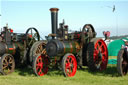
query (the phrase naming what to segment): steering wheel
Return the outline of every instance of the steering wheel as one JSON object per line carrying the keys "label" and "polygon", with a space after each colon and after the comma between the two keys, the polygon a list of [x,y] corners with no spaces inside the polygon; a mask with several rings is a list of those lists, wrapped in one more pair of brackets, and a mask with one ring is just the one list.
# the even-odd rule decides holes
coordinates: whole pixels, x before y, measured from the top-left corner
{"label": "steering wheel", "polygon": [[29,28],[28,28],[25,35],[26,37],[25,41],[26,39],[26,48],[27,48],[31,47],[34,43],[35,42],[40,40],[40,36],[39,33],[37,29],[33,27]]}
{"label": "steering wheel", "polygon": [[85,24],[83,27],[81,37],[81,41],[84,45],[85,44],[86,38],[95,37],[96,35],[96,33],[94,27],[90,24]]}

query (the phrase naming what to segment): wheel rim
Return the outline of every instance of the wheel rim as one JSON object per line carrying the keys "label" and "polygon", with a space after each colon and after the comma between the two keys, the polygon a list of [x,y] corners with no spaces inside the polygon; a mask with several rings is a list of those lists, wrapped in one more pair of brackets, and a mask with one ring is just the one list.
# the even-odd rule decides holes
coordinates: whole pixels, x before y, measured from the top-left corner
{"label": "wheel rim", "polygon": [[122,61],[122,71],[123,75],[126,75],[128,70],[128,63],[124,58],[123,56]]}
{"label": "wheel rim", "polygon": [[94,51],[93,56],[95,57],[93,57],[95,64],[96,68],[102,70],[106,69],[108,61],[108,52],[107,47],[105,43],[102,39],[101,39],[97,41],[94,46]]}
{"label": "wheel rim", "polygon": [[66,60],[65,63],[65,71],[67,76],[71,77],[75,75],[77,68],[77,62],[74,56],[73,55],[69,55]]}
{"label": "wheel rim", "polygon": [[5,57],[2,62],[3,62],[2,66],[2,70],[4,74],[8,74],[14,71],[14,67],[15,67],[14,63],[14,59],[9,55],[5,56]]}
{"label": "wheel rim", "polygon": [[36,67],[37,75],[42,76],[46,74],[47,74],[48,70],[48,66],[49,62],[48,63],[48,58],[43,55],[40,56],[39,55],[36,61]]}

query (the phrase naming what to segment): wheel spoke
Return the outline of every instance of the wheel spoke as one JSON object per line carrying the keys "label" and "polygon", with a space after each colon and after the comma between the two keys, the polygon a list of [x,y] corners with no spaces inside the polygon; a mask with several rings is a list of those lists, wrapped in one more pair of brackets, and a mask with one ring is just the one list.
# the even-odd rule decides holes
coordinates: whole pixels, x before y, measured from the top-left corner
{"label": "wheel spoke", "polygon": [[1,67],[3,71],[2,70],[2,74],[6,75],[14,71],[14,68],[15,64],[13,58],[13,56],[9,54],[4,54],[2,57],[2,67]]}
{"label": "wheel spoke", "polygon": [[93,56],[94,62],[97,69],[104,70],[107,66],[107,62],[108,58],[107,53],[108,55],[107,51],[107,47],[103,40],[99,39],[101,40],[96,41],[96,44],[94,46],[95,50],[94,48]]}
{"label": "wheel spoke", "polygon": [[13,61],[10,57],[9,60],[9,64],[13,63]]}
{"label": "wheel spoke", "polygon": [[97,43],[98,49],[98,53],[99,53],[101,48],[100,47],[99,43]]}
{"label": "wheel spoke", "polygon": [[36,71],[38,75],[38,76],[42,76],[46,74],[48,71],[48,65],[49,65],[48,61],[48,57],[47,57],[43,55],[39,56],[38,55],[36,62],[37,62],[36,67]]}
{"label": "wheel spoke", "polygon": [[66,63],[65,68],[66,66],[66,69],[70,68],[70,63]]}
{"label": "wheel spoke", "polygon": [[42,70],[40,68],[38,74],[41,75],[42,74]]}
{"label": "wheel spoke", "polygon": [[68,55],[64,57],[66,60],[66,61],[62,63],[66,63],[64,64],[65,66],[64,71],[66,76],[70,77],[75,75],[77,67],[77,62],[74,56],[72,55]]}
{"label": "wheel spoke", "polygon": [[38,48],[38,52],[39,54],[42,50],[41,46],[42,48],[42,46],[39,45]]}
{"label": "wheel spoke", "polygon": [[3,69],[7,68],[9,66],[3,66]]}
{"label": "wheel spoke", "polygon": [[7,65],[7,64],[4,60],[3,63],[4,66]]}
{"label": "wheel spoke", "polygon": [[7,59],[6,58],[5,60],[4,60],[7,65],[8,63]]}
{"label": "wheel spoke", "polygon": [[35,65],[38,67],[41,67],[40,63],[39,63]]}

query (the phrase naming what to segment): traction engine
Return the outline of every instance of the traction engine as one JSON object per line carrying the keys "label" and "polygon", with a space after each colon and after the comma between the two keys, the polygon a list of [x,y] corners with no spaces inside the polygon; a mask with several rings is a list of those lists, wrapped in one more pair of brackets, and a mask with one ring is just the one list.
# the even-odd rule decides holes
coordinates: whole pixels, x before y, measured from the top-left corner
{"label": "traction engine", "polygon": [[[15,64],[18,67],[22,65],[31,65],[32,67],[32,61],[33,63],[32,58],[33,54],[39,54],[35,50],[34,52],[36,53],[31,52],[32,49],[33,51],[33,46],[31,45],[36,44],[40,45],[39,44],[43,41],[38,41],[40,40],[40,36],[36,28],[30,28],[25,32],[27,33],[13,33],[13,30],[9,28],[8,29],[8,25],[4,27],[3,26],[3,31],[1,31],[0,36],[0,74],[1,72],[4,76],[5,75],[9,74],[13,72],[15,68]],[[37,49],[36,47],[35,49]]]}
{"label": "traction engine", "polygon": [[62,21],[64,22],[59,24],[59,29],[58,26],[58,8],[52,8],[50,9],[51,13],[52,33],[53,34],[49,34],[47,38],[48,39],[44,46],[43,47],[44,50],[43,50],[42,54],[37,55],[34,60],[33,67],[34,72],[39,76],[42,76],[48,72],[48,69],[50,65],[50,63],[61,66],[61,68],[65,76],[71,77],[75,75],[78,65],[81,69],[82,67],[83,66],[88,66],[91,71],[99,70],[103,70],[106,69],[108,60],[108,52],[107,47],[104,41],[100,38],[96,38],[96,33],[94,27],[90,24],[85,24],[83,27],[82,31],[77,31],[70,33],[68,30],[68,25],[65,25],[64,21]]}

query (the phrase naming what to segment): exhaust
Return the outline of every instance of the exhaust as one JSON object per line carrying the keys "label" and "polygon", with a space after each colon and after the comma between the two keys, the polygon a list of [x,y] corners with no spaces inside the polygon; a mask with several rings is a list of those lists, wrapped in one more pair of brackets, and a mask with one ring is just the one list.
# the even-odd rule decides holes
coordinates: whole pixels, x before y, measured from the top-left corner
{"label": "exhaust", "polygon": [[51,13],[51,22],[52,30],[52,34],[56,34],[57,33],[58,25],[58,10],[60,9],[56,8],[52,8],[50,9]]}

